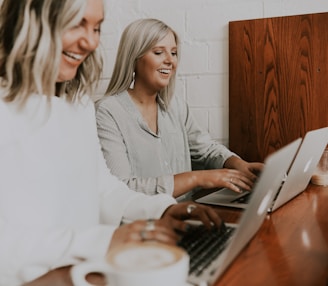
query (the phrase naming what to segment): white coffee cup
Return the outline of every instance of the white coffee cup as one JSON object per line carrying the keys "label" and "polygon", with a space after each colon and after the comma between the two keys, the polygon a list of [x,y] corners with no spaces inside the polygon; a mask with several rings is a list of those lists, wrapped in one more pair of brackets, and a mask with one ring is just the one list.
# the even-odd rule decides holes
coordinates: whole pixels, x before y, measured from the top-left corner
{"label": "white coffee cup", "polygon": [[72,267],[71,272],[71,277],[75,286],[93,286],[86,280],[86,276],[91,273],[101,273],[105,278],[106,282],[106,286],[166,286],[185,286],[189,269],[189,257],[185,251],[179,247],[155,242],[142,242],[140,243],[132,243],[126,244],[110,252],[104,260],[86,261]]}

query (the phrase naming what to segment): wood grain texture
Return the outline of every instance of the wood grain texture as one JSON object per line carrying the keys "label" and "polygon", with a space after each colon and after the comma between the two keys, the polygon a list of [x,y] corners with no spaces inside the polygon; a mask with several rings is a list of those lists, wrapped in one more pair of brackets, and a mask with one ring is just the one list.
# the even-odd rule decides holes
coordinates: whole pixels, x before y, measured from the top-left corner
{"label": "wood grain texture", "polygon": [[267,216],[259,231],[250,242],[243,250],[223,275],[213,286],[219,286],[228,285],[232,286],[236,285],[297,286],[306,286],[313,285],[324,286],[328,285],[328,211],[327,207],[328,199],[328,187],[315,186],[310,184],[305,191],[283,206],[273,213]]}
{"label": "wood grain texture", "polygon": [[248,161],[263,161],[266,156],[299,137],[304,136],[307,131],[328,126],[328,104],[327,100],[328,84],[328,13],[313,14],[281,17],[229,22],[229,148]]}

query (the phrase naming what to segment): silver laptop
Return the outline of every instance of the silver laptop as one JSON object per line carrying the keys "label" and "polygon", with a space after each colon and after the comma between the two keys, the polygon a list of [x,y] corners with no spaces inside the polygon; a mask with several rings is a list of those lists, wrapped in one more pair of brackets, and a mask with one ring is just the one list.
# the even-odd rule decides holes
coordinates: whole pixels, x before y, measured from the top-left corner
{"label": "silver laptop", "polygon": [[[239,253],[257,232],[266,216],[268,207],[270,206],[275,195],[301,143],[301,139],[298,139],[275,152],[266,158],[264,168],[257,182],[256,182],[248,208],[243,212],[242,216],[237,225],[233,224],[226,224],[226,229],[232,230],[231,235],[225,242],[223,246],[214,246],[223,249],[207,266],[201,273],[189,273],[188,282],[194,285],[212,285],[223,273]],[[212,248],[209,254],[198,254],[195,258],[202,257],[206,258],[217,250]],[[190,263],[194,262],[191,254],[190,259]],[[199,244],[204,246],[204,242]],[[208,247],[213,246],[210,243]],[[206,250],[204,248],[202,252]]]}
{"label": "silver laptop", "polygon": [[[269,207],[268,211],[271,212],[284,204],[304,190],[308,184],[324,150],[327,144],[328,138],[328,127],[318,129],[307,132],[298,151],[293,163],[286,174],[286,175],[280,189],[278,190],[274,200],[273,205]],[[248,205],[248,201],[251,196],[252,192],[248,192],[246,191],[240,194],[232,191],[226,188],[223,188],[196,200],[196,202],[208,204],[239,208],[246,208]]]}
{"label": "silver laptop", "polygon": [[272,205],[269,209],[269,212],[275,211],[277,209],[305,190],[310,181],[312,176],[328,142],[328,127],[318,129],[307,132],[305,136],[294,160],[287,174],[287,176],[281,188],[277,193]]}

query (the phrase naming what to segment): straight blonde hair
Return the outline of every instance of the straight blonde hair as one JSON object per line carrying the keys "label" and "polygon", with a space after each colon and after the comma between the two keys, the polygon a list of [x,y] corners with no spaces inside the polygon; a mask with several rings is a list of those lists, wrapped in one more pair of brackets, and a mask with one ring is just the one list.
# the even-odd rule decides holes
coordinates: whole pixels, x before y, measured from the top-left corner
{"label": "straight blonde hair", "polygon": [[[140,19],[133,22],[128,25],[123,32],[120,41],[112,76],[107,89],[105,95],[113,95],[127,90],[133,81],[133,75],[137,60],[143,56],[156,45],[156,43],[165,37],[170,31],[174,35],[178,50],[177,56],[179,61],[180,40],[176,32],[162,21],[155,19],[148,18],[146,19]],[[176,75],[172,76],[168,85],[159,92],[159,96],[167,107],[174,92]]]}

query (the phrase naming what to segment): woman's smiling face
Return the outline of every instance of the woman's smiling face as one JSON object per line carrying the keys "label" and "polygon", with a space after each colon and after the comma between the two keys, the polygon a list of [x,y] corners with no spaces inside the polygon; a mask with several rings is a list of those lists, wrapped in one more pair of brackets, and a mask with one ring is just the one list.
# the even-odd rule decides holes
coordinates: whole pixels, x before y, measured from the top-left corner
{"label": "woman's smiling face", "polygon": [[74,78],[81,63],[98,47],[100,39],[100,28],[102,21],[103,23],[104,15],[103,0],[88,0],[83,18],[77,27],[72,28],[65,32],[62,38],[62,43],[63,49],[57,82],[61,82],[68,81]]}
{"label": "woman's smiling face", "polygon": [[136,67],[135,83],[154,92],[157,92],[167,86],[171,77],[175,73],[177,66],[177,44],[173,33],[169,32],[164,38],[157,42],[155,46],[142,57],[137,60]]}

